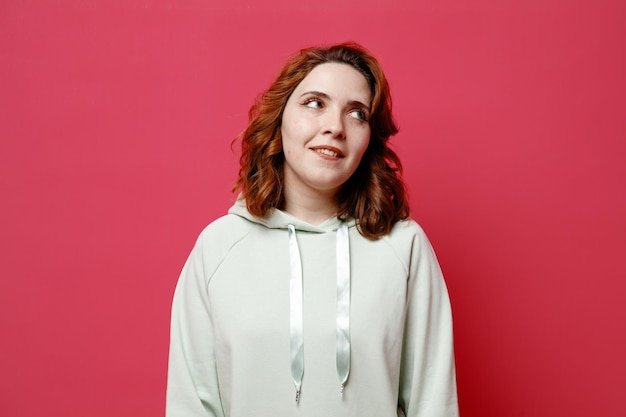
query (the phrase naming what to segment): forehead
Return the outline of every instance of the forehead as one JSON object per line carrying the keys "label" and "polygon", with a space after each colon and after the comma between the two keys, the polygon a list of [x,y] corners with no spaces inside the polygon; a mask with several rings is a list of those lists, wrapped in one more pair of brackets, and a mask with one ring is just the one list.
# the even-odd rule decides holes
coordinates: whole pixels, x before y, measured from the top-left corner
{"label": "forehead", "polygon": [[312,91],[322,92],[328,95],[332,98],[351,100],[355,100],[367,103],[371,102],[371,94],[369,85],[363,74],[349,64],[331,62],[318,65],[312,69],[310,73],[304,78],[296,88],[294,92],[297,95]]}

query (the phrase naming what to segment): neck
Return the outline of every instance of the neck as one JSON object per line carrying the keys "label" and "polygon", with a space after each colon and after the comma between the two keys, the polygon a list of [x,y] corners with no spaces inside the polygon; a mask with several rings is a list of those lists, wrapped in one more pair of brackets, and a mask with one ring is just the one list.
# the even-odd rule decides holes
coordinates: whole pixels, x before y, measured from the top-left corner
{"label": "neck", "polygon": [[317,226],[337,214],[337,205],[334,196],[321,196],[318,194],[311,195],[307,194],[289,195],[292,194],[285,189],[285,205],[284,210],[291,215],[310,224]]}

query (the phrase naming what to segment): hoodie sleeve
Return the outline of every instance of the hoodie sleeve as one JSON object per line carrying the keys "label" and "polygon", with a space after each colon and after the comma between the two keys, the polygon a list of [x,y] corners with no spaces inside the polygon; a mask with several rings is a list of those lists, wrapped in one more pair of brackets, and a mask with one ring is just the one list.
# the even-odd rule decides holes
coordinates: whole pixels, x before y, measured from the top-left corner
{"label": "hoodie sleeve", "polygon": [[207,290],[208,279],[204,262],[202,237],[201,235],[185,264],[175,290],[172,309],[166,409],[166,417],[223,417],[218,384],[215,355],[214,333]]}
{"label": "hoodie sleeve", "polygon": [[399,396],[399,415],[410,417],[458,417],[458,410],[453,345],[452,322],[451,308],[443,276],[433,250],[424,232],[419,228],[414,236],[409,269],[409,281],[405,327],[404,333]]}

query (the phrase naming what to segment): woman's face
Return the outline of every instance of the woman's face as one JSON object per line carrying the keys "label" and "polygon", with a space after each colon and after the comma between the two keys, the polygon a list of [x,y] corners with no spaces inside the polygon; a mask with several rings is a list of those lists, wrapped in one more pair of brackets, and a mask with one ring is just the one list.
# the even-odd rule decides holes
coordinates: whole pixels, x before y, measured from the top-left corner
{"label": "woman's face", "polygon": [[370,127],[369,123],[371,95],[369,86],[364,76],[350,65],[339,63],[325,63],[317,66],[305,77],[292,93],[285,106],[281,126],[282,142],[285,160],[284,167],[284,186],[290,194],[305,193],[309,195],[330,196],[334,197],[342,184],[346,182],[356,170],[368,146],[370,138]]}

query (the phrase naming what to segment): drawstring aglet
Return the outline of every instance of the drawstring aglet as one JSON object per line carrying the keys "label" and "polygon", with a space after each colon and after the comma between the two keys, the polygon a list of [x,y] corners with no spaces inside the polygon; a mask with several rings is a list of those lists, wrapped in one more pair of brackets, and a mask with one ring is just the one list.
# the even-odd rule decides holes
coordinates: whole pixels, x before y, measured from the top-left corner
{"label": "drawstring aglet", "polygon": [[296,395],[295,400],[296,404],[299,404],[300,393],[300,389],[299,388],[296,392]]}
{"label": "drawstring aglet", "polygon": [[344,397],[344,384],[341,384],[340,389],[340,394],[342,400]]}

